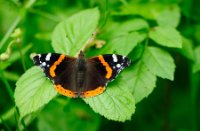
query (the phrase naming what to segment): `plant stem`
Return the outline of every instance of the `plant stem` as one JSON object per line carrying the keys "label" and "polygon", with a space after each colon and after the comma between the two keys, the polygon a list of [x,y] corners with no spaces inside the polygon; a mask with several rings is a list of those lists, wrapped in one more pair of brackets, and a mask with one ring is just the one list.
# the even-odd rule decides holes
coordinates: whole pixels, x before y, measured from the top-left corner
{"label": "plant stem", "polygon": [[9,83],[5,77],[4,78],[4,74],[2,70],[0,69],[1,78],[6,87],[7,90],[10,97],[13,102],[14,102],[14,96],[13,98],[14,94],[13,91]]}
{"label": "plant stem", "polygon": [[192,72],[192,67],[190,67],[191,71],[190,69],[190,93],[191,107],[192,111],[191,115],[192,121],[192,129],[195,131],[199,130],[198,129],[197,116],[197,97],[199,90],[199,85],[200,75],[198,73],[194,74]]}
{"label": "plant stem", "polygon": [[0,49],[3,47],[7,40],[10,36],[11,34],[19,23],[21,19],[21,16],[17,16],[13,23],[8,30],[4,36],[0,43]]}
{"label": "plant stem", "polygon": [[3,118],[0,116],[0,123],[4,123],[3,124],[8,131],[12,131],[10,127],[5,123]]}
{"label": "plant stem", "polygon": [[42,11],[36,10],[32,8],[31,7],[28,11],[32,13],[34,13],[42,16],[47,18],[48,19],[53,21],[57,23],[57,22],[62,21],[58,18],[55,18],[55,15],[50,14]]}

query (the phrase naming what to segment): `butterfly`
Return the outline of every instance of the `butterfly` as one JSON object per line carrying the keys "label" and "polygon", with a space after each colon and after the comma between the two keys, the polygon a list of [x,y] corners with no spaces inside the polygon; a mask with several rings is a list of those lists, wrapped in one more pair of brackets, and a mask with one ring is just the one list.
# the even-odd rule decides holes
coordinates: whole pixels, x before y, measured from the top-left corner
{"label": "butterfly", "polygon": [[128,58],[124,56],[115,54],[109,54],[99,55],[94,57],[88,58],[86,58],[84,54],[81,50],[77,58],[68,56],[63,54],[52,53],[38,54],[33,57],[34,64],[41,67],[43,70],[46,77],[50,79],[54,84],[55,90],[61,94],[65,96],[71,97],[73,98],[80,97],[84,98],[91,97],[98,95],[104,92],[108,83],[116,78],[117,75],[126,67],[127,67],[131,64],[131,60]]}

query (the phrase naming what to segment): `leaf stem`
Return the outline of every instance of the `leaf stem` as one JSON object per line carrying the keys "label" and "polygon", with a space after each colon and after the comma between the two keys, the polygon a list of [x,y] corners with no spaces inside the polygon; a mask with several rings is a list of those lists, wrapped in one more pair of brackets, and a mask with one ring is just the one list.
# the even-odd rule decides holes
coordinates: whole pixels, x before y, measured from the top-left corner
{"label": "leaf stem", "polygon": [[190,91],[190,95],[191,105],[192,113],[191,111],[192,126],[194,131],[197,131],[198,129],[198,125],[197,120],[198,122],[197,115],[197,96],[199,91],[199,87],[200,75],[198,73],[194,74],[192,72],[192,68],[190,65],[190,78],[189,76],[190,80],[190,88],[191,86]]}

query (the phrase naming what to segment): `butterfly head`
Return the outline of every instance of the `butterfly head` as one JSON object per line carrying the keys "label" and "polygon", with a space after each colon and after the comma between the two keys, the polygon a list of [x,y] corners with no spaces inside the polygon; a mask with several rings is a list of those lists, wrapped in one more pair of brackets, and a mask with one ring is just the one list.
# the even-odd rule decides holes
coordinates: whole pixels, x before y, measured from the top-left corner
{"label": "butterfly head", "polygon": [[82,50],[81,50],[78,56],[80,58],[84,58],[85,55],[84,54]]}

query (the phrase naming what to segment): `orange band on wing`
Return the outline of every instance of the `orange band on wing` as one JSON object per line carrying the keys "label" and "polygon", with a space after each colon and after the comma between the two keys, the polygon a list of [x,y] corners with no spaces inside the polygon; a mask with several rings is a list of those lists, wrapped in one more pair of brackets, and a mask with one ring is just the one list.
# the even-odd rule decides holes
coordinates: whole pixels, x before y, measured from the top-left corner
{"label": "orange band on wing", "polygon": [[56,91],[65,96],[72,97],[74,98],[77,97],[77,93],[76,93],[64,88],[60,85],[56,85],[54,86]]}
{"label": "orange band on wing", "polygon": [[112,70],[110,66],[108,64],[104,59],[102,55],[99,55],[98,57],[99,59],[103,65],[104,66],[105,66],[107,73],[105,77],[108,79],[112,76]]}
{"label": "orange band on wing", "polygon": [[105,88],[106,87],[101,87],[101,86],[93,90],[91,90],[84,92],[81,93],[81,97],[85,97],[84,98],[95,96],[100,94],[104,92]]}
{"label": "orange band on wing", "polygon": [[64,60],[65,56],[66,55],[60,55],[59,59],[56,61],[54,63],[50,68],[50,75],[51,77],[55,77],[56,76],[55,71],[55,70],[57,66],[58,65]]}

